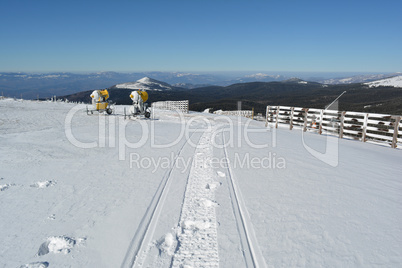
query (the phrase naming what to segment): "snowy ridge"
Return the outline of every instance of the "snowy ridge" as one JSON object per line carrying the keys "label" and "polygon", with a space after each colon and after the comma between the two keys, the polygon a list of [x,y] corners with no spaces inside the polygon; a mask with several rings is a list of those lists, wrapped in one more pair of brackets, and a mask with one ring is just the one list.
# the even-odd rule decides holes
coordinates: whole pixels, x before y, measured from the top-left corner
{"label": "snowy ridge", "polygon": [[195,156],[188,180],[187,185],[184,202],[182,209],[179,228],[179,232],[177,235],[180,245],[173,258],[173,262],[172,267],[219,267],[219,261],[217,231],[217,226],[215,210],[216,202],[214,201],[215,197],[214,191],[215,187],[209,186],[214,184],[212,167],[208,166],[208,162],[212,157],[212,148],[211,141],[212,131],[210,130],[204,133],[200,140],[195,152]]}
{"label": "snowy ridge", "polygon": [[134,89],[141,90],[139,89],[151,90],[160,91],[167,90],[171,90],[172,86],[168,84],[148,77],[144,77],[134,82],[130,82],[121,84],[118,84],[114,87],[119,88]]}
{"label": "snowy ridge", "polygon": [[364,83],[370,87],[378,87],[382,86],[397,87],[402,87],[402,75],[397,76],[375,81],[367,83]]}

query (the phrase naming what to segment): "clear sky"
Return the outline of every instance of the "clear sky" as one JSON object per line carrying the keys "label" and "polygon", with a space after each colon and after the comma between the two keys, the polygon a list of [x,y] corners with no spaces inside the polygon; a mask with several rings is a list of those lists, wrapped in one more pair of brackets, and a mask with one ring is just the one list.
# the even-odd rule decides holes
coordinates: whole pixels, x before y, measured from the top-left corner
{"label": "clear sky", "polygon": [[98,1],[77,1],[3,0],[0,6],[0,71],[42,72],[59,71],[85,72],[94,71],[301,71],[402,72],[402,1],[323,0],[269,1],[178,0]]}

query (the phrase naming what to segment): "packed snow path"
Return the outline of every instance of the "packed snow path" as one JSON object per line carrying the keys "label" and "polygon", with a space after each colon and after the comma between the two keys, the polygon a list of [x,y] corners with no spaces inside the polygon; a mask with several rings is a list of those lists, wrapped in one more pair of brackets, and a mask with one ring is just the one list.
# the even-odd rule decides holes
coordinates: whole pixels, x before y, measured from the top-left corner
{"label": "packed snow path", "polygon": [[217,238],[217,226],[215,210],[216,205],[214,192],[216,188],[210,186],[215,184],[213,170],[209,162],[213,157],[211,144],[212,130],[208,130],[203,135],[196,149],[191,171],[188,180],[183,207],[181,213],[179,230],[178,235],[179,247],[173,258],[173,262],[172,267],[219,267],[218,241]]}

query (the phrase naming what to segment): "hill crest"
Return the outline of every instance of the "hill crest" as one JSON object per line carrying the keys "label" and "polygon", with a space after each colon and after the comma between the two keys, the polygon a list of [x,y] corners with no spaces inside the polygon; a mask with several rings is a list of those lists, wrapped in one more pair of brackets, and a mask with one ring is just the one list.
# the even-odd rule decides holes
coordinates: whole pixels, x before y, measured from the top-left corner
{"label": "hill crest", "polygon": [[148,77],[144,77],[134,82],[130,82],[126,83],[118,84],[112,87],[113,88],[140,90],[142,89],[146,90],[155,91],[159,91],[172,90],[173,88],[170,84],[160,81]]}

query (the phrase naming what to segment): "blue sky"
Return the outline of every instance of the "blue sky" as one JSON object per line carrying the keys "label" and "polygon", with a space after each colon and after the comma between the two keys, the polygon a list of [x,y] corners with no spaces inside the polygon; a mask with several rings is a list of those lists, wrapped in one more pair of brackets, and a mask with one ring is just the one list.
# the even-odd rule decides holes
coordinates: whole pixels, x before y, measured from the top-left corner
{"label": "blue sky", "polygon": [[324,1],[255,1],[190,0],[184,1],[155,1],[151,0],[127,1],[31,1],[7,0],[2,2],[0,13],[0,71],[42,72],[59,71],[85,72],[96,71],[252,71],[260,71],[393,72],[402,71],[402,15],[402,1]]}

